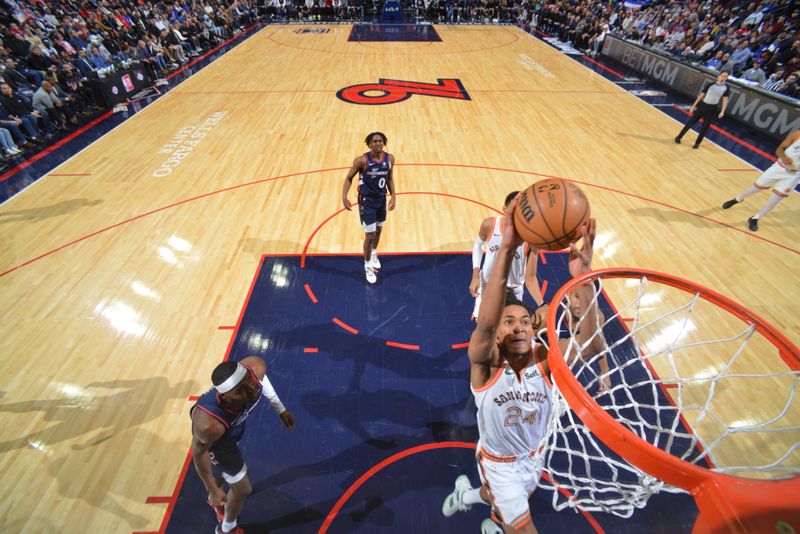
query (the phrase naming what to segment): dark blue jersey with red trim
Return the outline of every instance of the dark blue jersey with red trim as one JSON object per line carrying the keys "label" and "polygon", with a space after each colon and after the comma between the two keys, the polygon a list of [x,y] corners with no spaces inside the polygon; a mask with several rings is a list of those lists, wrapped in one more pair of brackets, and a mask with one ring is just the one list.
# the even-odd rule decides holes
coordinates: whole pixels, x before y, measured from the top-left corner
{"label": "dark blue jersey with red trim", "polygon": [[255,374],[250,367],[243,365],[247,370],[255,381],[258,387],[259,397],[255,402],[246,404],[242,410],[237,412],[232,411],[222,406],[217,390],[213,387],[203,394],[200,397],[190,411],[190,417],[195,409],[199,409],[205,412],[221,423],[225,427],[227,436],[237,441],[241,440],[245,427],[245,422],[250,413],[259,403],[262,397],[261,392],[262,390],[261,381]]}
{"label": "dark blue jersey with red trim", "polygon": [[390,153],[383,152],[382,160],[379,162],[372,158],[371,152],[366,152],[365,155],[367,166],[366,170],[360,172],[359,186],[358,191],[359,195],[365,197],[385,197],[387,193],[387,182],[389,179],[391,171]]}

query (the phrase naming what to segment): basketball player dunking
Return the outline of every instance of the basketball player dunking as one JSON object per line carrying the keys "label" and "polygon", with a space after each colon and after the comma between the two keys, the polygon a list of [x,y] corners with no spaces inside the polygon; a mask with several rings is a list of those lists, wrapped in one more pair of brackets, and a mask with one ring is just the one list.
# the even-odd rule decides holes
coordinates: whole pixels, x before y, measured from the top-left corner
{"label": "basketball player dunking", "polygon": [[[192,420],[192,442],[191,449],[196,470],[208,493],[208,502],[214,508],[220,523],[216,528],[216,534],[242,534],[244,530],[237,526],[237,519],[246,499],[250,495],[252,488],[245,463],[238,444],[244,433],[246,419],[264,396],[281,419],[282,425],[290,429],[294,429],[294,416],[283,405],[266,375],[266,364],[260,357],[250,356],[237,363],[228,361],[217,365],[212,374],[213,387],[201,396],[190,412]],[[213,473],[212,465],[217,467],[230,488],[227,494],[218,486]]]}
{"label": "basketball player dunking", "polygon": [[[470,509],[473,504],[486,504],[492,506],[493,516],[506,533],[537,533],[531,519],[528,498],[537,486],[542,467],[531,455],[540,448],[545,435],[551,408],[551,396],[546,347],[539,343],[532,345],[534,333],[530,312],[518,301],[506,302],[506,287],[515,251],[522,242],[513,224],[506,224],[502,231],[502,241],[483,298],[480,314],[469,344],[470,384],[476,401],[479,439],[476,457],[482,486],[473,490],[466,474],[456,479],[454,492],[447,497],[442,508],[445,516]],[[573,277],[591,270],[596,222],[592,219],[581,230],[582,246],[579,250],[575,243],[570,244],[569,270]],[[597,307],[594,303],[584,310],[586,325],[576,336],[576,341],[583,346],[594,337],[597,330]],[[486,519],[481,526],[483,533],[503,532],[492,520]],[[582,287],[575,291],[585,291],[582,302],[591,302],[591,287]],[[560,340],[565,346],[570,340]],[[510,209],[517,203],[513,200]]]}
{"label": "basketball player dunking", "polygon": [[[500,247],[503,227],[511,218],[510,205],[519,192],[515,191],[507,195],[504,204],[504,216],[499,216],[487,218],[482,221],[477,238],[474,243],[472,257],[473,272],[470,284],[470,292],[476,300],[471,319],[476,320],[478,316],[482,297],[489,276],[493,267]],[[508,290],[519,301],[523,301],[523,283],[538,307],[542,306],[543,300],[537,278],[538,250],[527,243],[522,243],[515,252],[507,284]],[[485,258],[481,267],[481,259],[484,254],[485,245]]]}
{"label": "basketball player dunking", "polygon": [[382,132],[373,132],[366,137],[365,142],[370,150],[364,154],[356,157],[344,181],[342,196],[342,202],[345,209],[351,210],[352,205],[347,197],[354,176],[359,172],[358,199],[360,219],[365,232],[363,247],[366,279],[371,285],[377,281],[376,273],[381,267],[377,254],[382,228],[386,220],[387,204],[387,190],[391,197],[388,202],[388,211],[395,209],[396,198],[393,178],[394,156],[384,151],[388,139]]}

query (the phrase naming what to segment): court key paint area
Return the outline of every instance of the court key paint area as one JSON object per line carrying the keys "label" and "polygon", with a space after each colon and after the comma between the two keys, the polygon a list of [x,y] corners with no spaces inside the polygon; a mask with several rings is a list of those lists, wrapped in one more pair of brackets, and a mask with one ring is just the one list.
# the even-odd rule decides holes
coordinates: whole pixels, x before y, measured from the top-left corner
{"label": "court key paint area", "polygon": [[[472,324],[467,320],[474,304],[464,282],[472,266],[469,254],[384,254],[378,285],[364,285],[362,259],[355,255],[309,256],[303,269],[298,256],[264,256],[228,357],[234,360],[257,354],[266,360],[271,379],[287,407],[295,413],[298,427],[292,432],[281,430],[278,419],[267,407],[251,416],[241,445],[255,489],[239,521],[247,532],[423,532],[477,532],[490,509],[476,505],[470,512],[445,519],[440,508],[458,474],[466,473],[475,485],[478,481],[473,448],[477,438],[474,401],[468,387],[469,366],[463,341],[469,339]],[[630,522],[608,514],[557,513],[550,504],[551,493],[540,489],[530,498],[534,521],[540,531],[599,532],[689,532],[696,512],[689,496],[661,494]],[[180,485],[176,503],[165,532],[186,534],[212,529],[215,515],[205,503],[205,489],[191,466]],[[539,269],[540,281],[547,280],[547,299],[569,278],[566,253],[551,253]],[[606,328],[613,339],[621,323]],[[419,346],[417,351],[392,343]]]}

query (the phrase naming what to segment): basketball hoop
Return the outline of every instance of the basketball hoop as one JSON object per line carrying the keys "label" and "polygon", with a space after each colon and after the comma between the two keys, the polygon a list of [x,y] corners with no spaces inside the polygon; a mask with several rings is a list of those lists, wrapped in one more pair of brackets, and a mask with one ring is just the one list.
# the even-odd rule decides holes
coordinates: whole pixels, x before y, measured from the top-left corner
{"label": "basketball hoop", "polygon": [[[691,493],[700,511],[693,532],[800,532],[800,350],[764,320],[722,295],[691,282],[657,272],[625,268],[594,271],[572,279],[556,293],[548,316],[547,337],[551,341],[548,359],[553,378],[553,414],[542,454],[554,488],[553,501],[555,509],[578,508],[629,517],[636,508],[644,507],[651,495],[662,491]],[[590,286],[594,299],[582,307],[597,303],[607,317],[596,319],[599,332],[581,346],[574,334],[582,328],[591,328],[582,317],[573,317],[570,300],[576,287]],[[767,399],[754,415],[747,412],[753,395]],[[597,372],[599,359],[606,357],[608,372]],[[618,312],[606,297],[606,290],[621,304]],[[564,350],[554,341],[569,335]],[[611,385],[593,393],[605,381]]]}

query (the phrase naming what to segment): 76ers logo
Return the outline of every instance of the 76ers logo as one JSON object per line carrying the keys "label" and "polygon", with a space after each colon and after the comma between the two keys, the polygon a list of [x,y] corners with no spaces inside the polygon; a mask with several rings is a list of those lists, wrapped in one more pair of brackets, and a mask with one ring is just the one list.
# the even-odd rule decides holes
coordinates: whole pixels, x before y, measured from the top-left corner
{"label": "76ers logo", "polygon": [[413,94],[464,100],[472,100],[459,79],[438,79],[438,84],[388,79],[381,78],[377,83],[368,83],[349,86],[337,91],[337,97],[346,102],[364,105],[380,105],[397,103],[409,99]]}

